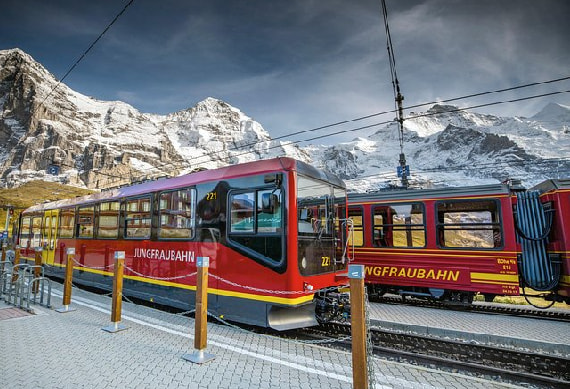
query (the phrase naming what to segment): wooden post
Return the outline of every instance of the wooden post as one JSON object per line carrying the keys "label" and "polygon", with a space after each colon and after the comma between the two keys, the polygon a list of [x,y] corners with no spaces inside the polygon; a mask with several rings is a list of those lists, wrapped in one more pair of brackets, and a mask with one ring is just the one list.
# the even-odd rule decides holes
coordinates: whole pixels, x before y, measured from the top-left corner
{"label": "wooden post", "polygon": [[63,295],[63,302],[62,300],[63,307],[56,309],[57,312],[62,313],[70,312],[76,309],[70,308],[72,287],[73,265],[73,258],[75,254],[75,248],[67,248],[67,259],[65,271],[65,277]]}
{"label": "wooden post", "polygon": [[193,354],[186,354],[182,356],[183,359],[195,363],[205,363],[215,358],[214,354],[204,353],[207,345],[207,298],[209,257],[197,257],[197,265],[198,269],[197,276],[196,304],[195,315],[195,331],[194,346],[196,350]]}
{"label": "wooden post", "polygon": [[206,349],[207,343],[207,310],[208,264],[206,261],[202,260],[201,266],[198,266],[196,298],[195,327],[195,331],[194,348],[198,350]]}
{"label": "wooden post", "polygon": [[111,316],[111,325],[101,328],[105,331],[112,333],[127,329],[127,327],[120,323],[121,319],[122,299],[123,276],[125,253],[126,252],[120,251],[115,252],[115,257],[113,287],[112,307]]}
{"label": "wooden post", "polygon": [[[43,248],[39,247],[35,249],[35,266],[41,266],[42,264],[42,254]],[[39,281],[32,283],[32,292],[34,295],[38,293],[39,289]],[[39,278],[41,275],[41,271],[39,267],[35,267],[34,270],[34,278]]]}
{"label": "wooden post", "polygon": [[367,340],[366,335],[365,304],[364,293],[364,265],[349,265],[348,274],[350,286],[351,322],[352,348],[353,378],[353,388],[358,389],[363,389],[368,388],[368,377],[366,345]]}

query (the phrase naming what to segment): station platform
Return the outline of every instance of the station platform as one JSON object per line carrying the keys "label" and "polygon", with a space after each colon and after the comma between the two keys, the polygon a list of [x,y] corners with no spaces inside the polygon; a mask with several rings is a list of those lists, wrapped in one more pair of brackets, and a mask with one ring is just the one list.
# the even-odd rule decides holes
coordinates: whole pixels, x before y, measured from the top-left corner
{"label": "station platform", "polygon": [[[429,308],[405,305],[389,304],[378,304],[370,303],[370,315],[371,325],[381,328],[395,331],[463,341],[485,345],[490,345],[523,350],[539,350],[543,353],[559,356],[570,357],[570,337],[568,336],[570,329],[568,322],[527,317],[488,314],[457,310]],[[531,306],[525,306],[521,309],[536,310]],[[473,304],[488,304],[490,303],[476,302]]]}
{"label": "station platform", "polygon": [[[31,314],[0,301],[0,387],[13,388],[238,388],[352,388],[352,369],[351,354],[318,345],[253,333],[237,327],[213,323],[208,323],[208,346],[206,352],[214,355],[215,359],[202,364],[195,364],[182,359],[183,355],[193,353],[194,319],[123,301],[122,322],[128,328],[115,334],[101,330],[110,324],[111,298],[74,287],[71,306],[75,311],[64,313],[36,305]],[[482,378],[446,372],[375,358],[372,362],[375,387],[380,389],[397,388],[427,389],[444,388],[518,388],[513,385],[500,383]],[[374,325],[413,325],[433,331],[431,320],[436,320],[437,325],[455,323],[452,319],[442,318],[443,312],[438,312],[435,318],[428,319],[428,314],[420,310],[410,313],[409,307],[376,304],[372,306]],[[52,307],[61,307],[62,286],[54,282]],[[489,327],[473,321],[472,326],[482,332]],[[497,327],[497,336],[504,335]],[[458,330],[453,328],[439,330]]]}

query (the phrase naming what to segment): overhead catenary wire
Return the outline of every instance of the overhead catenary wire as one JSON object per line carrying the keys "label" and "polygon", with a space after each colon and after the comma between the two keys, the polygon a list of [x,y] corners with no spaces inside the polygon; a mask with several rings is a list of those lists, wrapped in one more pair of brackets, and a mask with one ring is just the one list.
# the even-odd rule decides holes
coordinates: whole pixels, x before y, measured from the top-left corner
{"label": "overhead catenary wire", "polygon": [[111,27],[124,13],[127,9],[135,0],[130,0],[123,8],[106,27],[99,35],[90,45],[80,56],[76,61],[68,70],[64,75],[56,84],[41,102],[40,105],[43,105],[45,102],[59,86],[71,73],[77,66],[85,57],[103,36]]}
{"label": "overhead catenary wire", "polygon": [[[302,134],[315,132],[322,129],[331,128],[343,124],[359,121],[384,114],[393,113],[397,111],[392,110],[359,117],[354,119],[346,120],[313,128],[313,129],[298,131],[291,134],[284,135],[268,140],[251,142],[247,144],[226,149],[226,151],[238,150],[255,146],[259,144],[288,138]],[[331,137],[345,133],[360,131],[382,125],[388,124],[393,122],[393,120],[388,120],[368,125],[339,131],[301,140],[293,141],[287,144],[296,144]],[[500,101],[472,106],[446,110],[447,113],[452,112],[457,112],[489,106],[526,100],[570,92],[568,91],[557,91],[538,95],[528,96],[518,99]],[[570,75],[568,77],[516,86],[511,88],[505,88],[501,90],[503,92],[537,85],[570,80]],[[424,117],[440,115],[445,112],[426,112],[426,113],[412,116],[414,119]],[[185,162],[190,162],[207,157],[212,157],[212,155],[192,157]],[[465,96],[445,100],[450,101],[463,99],[473,95],[467,95]],[[483,92],[474,95],[480,95],[492,93],[499,93],[499,89],[498,91]],[[412,106],[415,107],[429,105],[433,103],[425,103]],[[278,145],[267,149],[277,148],[282,146]],[[232,157],[244,155],[243,152]],[[197,163],[199,165],[210,161],[206,161]],[[409,109],[413,107],[406,107],[403,109]]]}
{"label": "overhead catenary wire", "polygon": [[[513,158],[511,159],[505,159],[499,162],[495,161],[483,163],[479,163],[475,165],[472,163],[468,164],[454,165],[453,168],[454,172],[459,171],[472,171],[487,167],[498,168],[510,168],[519,165],[524,167],[525,165],[534,166],[551,166],[556,164],[565,163],[570,164],[570,158],[552,158],[528,161],[517,158]],[[394,178],[395,173],[390,171],[391,172],[383,172],[367,175],[345,180],[348,182],[378,177],[381,178]],[[437,173],[441,172],[450,174],[449,167],[439,166],[438,167],[419,169],[416,171],[423,173]]]}
{"label": "overhead catenary wire", "polygon": [[[404,110],[408,110],[416,108],[438,104],[460,101],[461,100],[493,94],[503,93],[520,89],[536,86],[550,84],[570,80],[570,76],[566,76],[560,78],[523,84],[511,87],[488,91],[474,93],[451,98],[420,103],[404,107]],[[355,121],[369,118],[389,113],[395,113],[396,109],[391,111],[384,111],[372,114],[355,119],[350,120]]]}
{"label": "overhead catenary wire", "polygon": [[[509,100],[498,101],[459,108],[449,109],[443,112],[438,111],[426,112],[422,114],[414,115],[412,119],[442,115],[447,113],[467,111],[473,109],[504,104],[523,101],[565,93],[570,93],[570,90],[562,90],[537,95],[533,95]],[[393,123],[393,119],[362,126],[341,130],[335,132],[295,141],[290,141],[285,145],[293,145],[331,137],[342,134],[353,132],[357,132],[388,124]],[[229,162],[234,158],[252,153],[251,149],[229,156],[221,156],[221,152],[213,153],[195,157],[185,160],[185,162],[191,162],[200,159],[209,158],[202,162],[196,162],[194,166],[199,166],[209,162],[217,156],[219,160]],[[278,139],[277,138],[269,140],[259,141],[225,150],[224,152],[235,150],[236,152],[242,148],[254,146],[261,143],[269,143]],[[124,181],[124,177],[105,173],[99,173],[109,177],[116,178],[120,182]],[[299,133],[309,133],[321,128],[330,127],[333,125],[329,125],[303,131]],[[271,150],[277,148],[283,147],[282,143],[265,148]],[[151,169],[144,169],[139,171],[145,171],[158,170],[159,168],[154,167]],[[171,163],[163,164],[162,168],[175,165]],[[343,123],[354,121],[355,119],[350,121],[344,121]],[[281,139],[285,137],[278,137]],[[134,181],[141,181],[139,179]]]}
{"label": "overhead catenary wire", "polygon": [[[267,143],[304,134],[312,133],[324,129],[329,129],[343,124],[352,123],[379,116],[394,113],[395,109],[366,115],[351,119],[328,124],[317,127],[288,134],[267,140],[256,141],[224,150],[223,152],[228,152],[233,150],[237,151],[244,148],[250,148],[260,144]],[[404,109],[408,109],[431,105],[435,103],[448,102],[461,100],[469,98],[473,96],[478,96],[501,93],[546,84],[552,84],[570,80],[570,76],[566,76],[553,79],[523,84],[511,87],[459,96],[435,102],[428,102],[406,107]],[[414,115],[413,119],[424,117],[436,116],[452,112],[459,112],[479,108],[527,100],[550,96],[570,92],[570,90],[560,90],[542,94],[527,96],[515,99],[498,101],[453,109],[448,107],[445,112],[429,112]],[[300,140],[287,142],[287,146],[331,137],[342,134],[353,132],[358,132],[394,122],[392,119],[363,126],[348,129]],[[221,155],[221,151],[191,158],[184,161],[190,163],[199,159],[208,158],[201,162],[196,162],[196,167],[209,162],[217,156]],[[154,171],[171,167],[175,167],[174,163],[165,163],[160,166],[146,169],[139,169],[141,173]],[[97,174],[116,179],[108,183],[119,182],[124,182],[126,177],[107,173],[98,172]],[[227,157],[221,157],[220,160],[230,162],[229,158],[233,158],[252,153],[251,149],[247,151]],[[146,178],[144,173],[134,180],[139,182],[142,178]],[[279,143],[278,145],[270,146],[267,150],[282,147]],[[75,169],[78,168],[76,166],[66,165],[60,163],[60,165]],[[162,176],[165,173],[159,172]]]}
{"label": "overhead catenary wire", "polygon": [[[443,112],[426,112],[426,113],[413,116],[414,119],[424,117],[428,117],[440,115],[447,113],[465,111],[473,109],[521,101],[564,93],[570,93],[570,89],[563,91],[556,91],[538,95],[528,96],[516,99],[480,104],[462,108],[450,109]],[[313,137],[301,140],[293,141],[286,144],[290,145],[317,140],[346,133],[362,131],[363,130],[372,128],[391,123],[393,123],[393,120],[384,121],[349,129],[341,130],[336,132]],[[199,156],[188,159],[187,161],[190,162],[200,158],[204,158],[206,156]],[[246,154],[251,153],[249,150],[242,153],[233,155],[232,158]],[[269,150],[280,147],[282,145],[276,145],[266,148]],[[196,163],[199,165],[207,162]],[[242,147],[234,149],[234,150],[238,150]],[[267,143],[272,141],[263,141]],[[260,142],[256,142],[254,145]]]}

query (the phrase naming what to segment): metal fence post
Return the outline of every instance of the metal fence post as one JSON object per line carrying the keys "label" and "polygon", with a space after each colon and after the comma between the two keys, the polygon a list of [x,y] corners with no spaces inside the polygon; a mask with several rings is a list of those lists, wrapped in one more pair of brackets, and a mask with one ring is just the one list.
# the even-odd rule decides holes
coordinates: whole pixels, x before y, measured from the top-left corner
{"label": "metal fence post", "polygon": [[[17,269],[19,267],[20,261],[21,252],[20,251],[20,246],[16,246],[15,249],[15,256],[13,266],[14,269]],[[13,285],[18,279],[18,273],[17,271],[13,271],[12,273],[12,277],[11,282]]]}

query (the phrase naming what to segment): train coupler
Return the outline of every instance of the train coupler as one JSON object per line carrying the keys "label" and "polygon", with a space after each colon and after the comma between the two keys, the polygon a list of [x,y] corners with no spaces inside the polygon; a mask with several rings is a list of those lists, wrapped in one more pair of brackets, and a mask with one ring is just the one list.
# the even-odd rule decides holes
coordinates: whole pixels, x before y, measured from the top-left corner
{"label": "train coupler", "polygon": [[315,295],[316,305],[315,313],[318,322],[321,324],[332,322],[345,322],[350,320],[350,301],[349,294],[336,291],[328,291],[326,292],[322,292]]}

